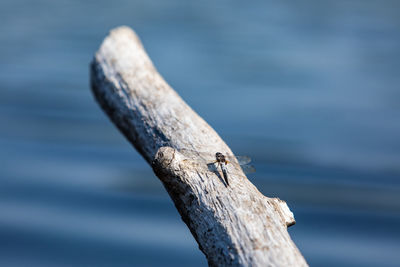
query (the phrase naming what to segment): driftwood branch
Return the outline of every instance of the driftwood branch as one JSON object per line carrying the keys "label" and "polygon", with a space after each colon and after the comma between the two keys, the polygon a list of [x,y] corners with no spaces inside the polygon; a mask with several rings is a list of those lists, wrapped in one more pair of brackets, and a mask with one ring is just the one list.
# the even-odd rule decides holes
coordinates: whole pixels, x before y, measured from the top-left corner
{"label": "driftwood branch", "polygon": [[177,95],[156,70],[135,33],[129,27],[118,27],[109,34],[97,52],[91,65],[91,82],[92,90],[98,102],[114,123],[152,167],[173,200],[176,207],[207,258],[210,266],[308,266],[287,232],[287,227],[295,223],[293,215],[284,201],[274,198],[268,198],[262,195],[240,170],[229,176],[229,187],[224,183],[218,173],[212,172],[182,152],[182,148],[191,151],[209,152],[211,155],[218,151],[228,154],[233,154],[229,148],[215,131]]}

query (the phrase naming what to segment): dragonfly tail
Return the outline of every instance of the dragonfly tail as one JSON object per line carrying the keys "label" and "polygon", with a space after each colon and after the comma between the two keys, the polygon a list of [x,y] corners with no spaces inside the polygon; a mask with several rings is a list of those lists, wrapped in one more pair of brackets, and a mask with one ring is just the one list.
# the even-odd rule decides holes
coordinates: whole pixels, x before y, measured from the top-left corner
{"label": "dragonfly tail", "polygon": [[228,186],[229,186],[228,177],[226,169],[224,169],[222,170],[225,181],[227,185]]}

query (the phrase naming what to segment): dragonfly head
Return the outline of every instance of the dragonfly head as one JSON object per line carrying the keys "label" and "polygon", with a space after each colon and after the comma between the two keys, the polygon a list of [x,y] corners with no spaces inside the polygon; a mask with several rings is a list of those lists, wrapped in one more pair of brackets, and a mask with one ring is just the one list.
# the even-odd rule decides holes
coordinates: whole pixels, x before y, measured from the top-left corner
{"label": "dragonfly head", "polygon": [[225,161],[225,157],[222,153],[218,152],[214,155],[216,156],[216,160],[219,162],[224,162]]}

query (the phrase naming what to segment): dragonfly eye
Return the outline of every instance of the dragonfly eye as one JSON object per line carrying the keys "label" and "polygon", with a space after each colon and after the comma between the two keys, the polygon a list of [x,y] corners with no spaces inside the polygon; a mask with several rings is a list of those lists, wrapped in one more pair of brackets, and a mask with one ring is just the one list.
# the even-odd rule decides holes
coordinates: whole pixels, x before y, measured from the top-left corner
{"label": "dragonfly eye", "polygon": [[223,157],[222,153],[218,152],[215,154],[217,160],[221,159]]}

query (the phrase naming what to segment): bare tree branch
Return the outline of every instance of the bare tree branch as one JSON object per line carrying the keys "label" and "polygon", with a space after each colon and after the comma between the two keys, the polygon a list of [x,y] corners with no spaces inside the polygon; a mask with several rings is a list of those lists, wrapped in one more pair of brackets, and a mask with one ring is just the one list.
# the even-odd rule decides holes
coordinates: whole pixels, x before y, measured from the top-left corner
{"label": "bare tree branch", "polygon": [[146,53],[139,39],[129,27],[119,27],[110,32],[97,52],[91,65],[91,82],[92,90],[98,102],[114,123],[148,162],[164,185],[179,212],[207,258],[210,266],[308,266],[287,232],[287,227],[295,223],[293,215],[284,201],[263,196],[238,168],[229,178],[229,187],[225,184],[217,172],[210,171],[207,167],[181,152],[184,150],[208,152],[212,155],[219,151],[226,154],[232,154],[231,150],[213,129],[196,113],[190,108],[164,80],[155,68]]}

